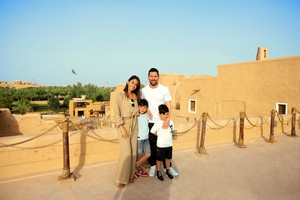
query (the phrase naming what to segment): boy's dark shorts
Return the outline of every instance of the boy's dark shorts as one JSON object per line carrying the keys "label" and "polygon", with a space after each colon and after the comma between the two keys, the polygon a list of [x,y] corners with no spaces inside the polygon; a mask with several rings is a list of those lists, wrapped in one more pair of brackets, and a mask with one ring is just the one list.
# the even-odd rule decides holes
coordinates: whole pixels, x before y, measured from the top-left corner
{"label": "boy's dark shorts", "polygon": [[172,145],[171,147],[167,147],[161,148],[162,147],[157,147],[157,152],[156,159],[160,161],[162,161],[166,159],[172,159]]}

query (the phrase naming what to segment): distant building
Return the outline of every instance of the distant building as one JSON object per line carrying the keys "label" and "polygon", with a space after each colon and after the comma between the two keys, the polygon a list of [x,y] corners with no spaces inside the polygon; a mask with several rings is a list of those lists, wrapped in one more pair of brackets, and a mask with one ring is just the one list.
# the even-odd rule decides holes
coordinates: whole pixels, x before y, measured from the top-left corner
{"label": "distant building", "polygon": [[73,98],[69,103],[69,115],[72,117],[96,117],[105,115],[105,114],[108,104],[107,102],[94,102],[93,104],[92,100],[87,100],[85,96],[83,94],[81,98]]}
{"label": "distant building", "polygon": [[[180,74],[160,74],[160,83],[166,85],[170,90],[172,97],[172,107],[171,116],[175,121],[179,121],[187,119],[199,119],[204,112],[216,119],[238,117],[240,112],[244,112],[249,116],[254,116],[269,115],[272,109],[276,110],[281,114],[290,114],[292,106],[300,110],[300,103],[299,99],[300,91],[300,56],[270,59],[268,57],[268,50],[265,48],[258,48],[257,56],[255,61],[222,65],[218,66],[218,76],[213,76],[209,75],[187,76]],[[121,84],[111,95],[111,108],[113,111],[113,104],[115,97],[115,93],[124,88]]]}
{"label": "distant building", "polygon": [[28,81],[24,81],[16,80],[17,81],[12,81],[14,82],[10,83],[6,81],[0,81],[0,87],[6,87],[19,89],[20,88],[36,87],[39,87],[43,85],[37,85],[39,84],[32,83]]}
{"label": "distant building", "polygon": [[11,85],[6,81],[0,81],[0,87],[9,87]]}

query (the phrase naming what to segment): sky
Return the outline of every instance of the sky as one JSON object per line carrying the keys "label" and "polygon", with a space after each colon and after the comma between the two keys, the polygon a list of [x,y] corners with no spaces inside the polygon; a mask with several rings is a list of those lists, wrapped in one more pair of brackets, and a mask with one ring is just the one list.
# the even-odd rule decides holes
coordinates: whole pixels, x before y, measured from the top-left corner
{"label": "sky", "polygon": [[255,61],[258,47],[268,47],[269,59],[293,56],[300,56],[300,0],[209,0],[143,0],[129,1],[105,0],[0,0],[0,81],[12,82],[16,80],[28,81],[33,83],[54,86],[65,86],[79,83],[101,86],[116,86],[121,83],[126,83],[130,76],[135,75],[139,76],[143,85],[147,84],[147,72],[152,67],[157,68],[161,74],[208,75],[217,76],[218,65]]}

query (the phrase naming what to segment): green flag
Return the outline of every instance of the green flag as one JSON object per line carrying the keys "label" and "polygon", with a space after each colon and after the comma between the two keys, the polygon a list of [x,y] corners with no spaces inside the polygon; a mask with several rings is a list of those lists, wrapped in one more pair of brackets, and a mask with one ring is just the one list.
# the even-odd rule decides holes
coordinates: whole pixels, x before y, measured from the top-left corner
{"label": "green flag", "polygon": [[72,69],[72,73],[76,75],[78,74]]}

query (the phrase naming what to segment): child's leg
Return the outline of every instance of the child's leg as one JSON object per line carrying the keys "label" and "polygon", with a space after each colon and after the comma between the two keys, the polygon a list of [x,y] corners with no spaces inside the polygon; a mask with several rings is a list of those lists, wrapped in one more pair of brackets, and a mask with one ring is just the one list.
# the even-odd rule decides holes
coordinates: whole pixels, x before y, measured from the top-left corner
{"label": "child's leg", "polygon": [[142,140],[142,150],[143,154],[140,159],[139,159],[137,163],[137,167],[140,167],[151,155],[151,151],[149,141],[147,138],[146,140]]}
{"label": "child's leg", "polygon": [[156,161],[156,170],[159,171],[161,170],[161,161],[157,160]]}
{"label": "child's leg", "polygon": [[140,159],[142,158],[143,154],[143,144],[142,140],[138,140],[137,143],[137,156],[136,167],[138,168],[139,167],[138,164]]}
{"label": "child's leg", "polygon": [[170,164],[171,160],[169,159],[165,159],[166,166],[166,170],[167,168],[169,171],[170,167]]}
{"label": "child's leg", "polygon": [[136,164],[136,168],[139,168],[140,164],[138,163],[140,163],[140,159],[144,156],[139,154],[138,157]]}
{"label": "child's leg", "polygon": [[169,179],[173,179],[173,176],[170,171],[170,159],[165,159],[166,165],[166,175]]}
{"label": "child's leg", "polygon": [[150,152],[146,153],[144,155],[140,156],[138,161],[137,162],[137,168],[139,168],[150,156]]}

